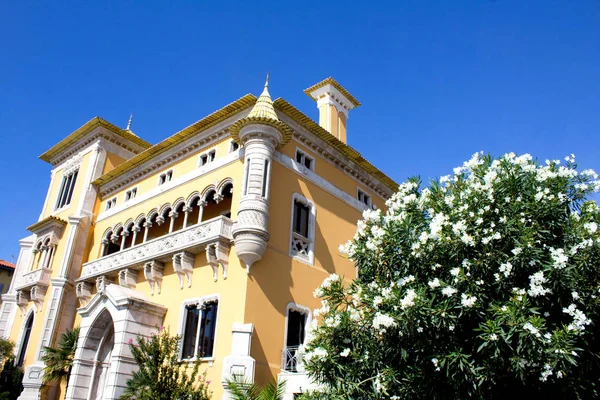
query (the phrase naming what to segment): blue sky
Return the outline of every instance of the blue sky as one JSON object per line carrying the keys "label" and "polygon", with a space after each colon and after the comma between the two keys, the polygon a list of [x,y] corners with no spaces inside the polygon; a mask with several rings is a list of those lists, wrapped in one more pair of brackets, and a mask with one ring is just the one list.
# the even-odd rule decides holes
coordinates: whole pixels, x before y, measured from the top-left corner
{"label": "blue sky", "polygon": [[600,170],[600,0],[544,1],[475,0],[415,1],[382,2],[254,2],[145,1],[73,2],[0,2],[0,132],[4,152],[0,160],[2,172],[0,258],[9,260],[18,255],[18,240],[29,233],[24,228],[38,219],[49,181],[51,167],[36,157],[96,114],[122,127],[133,112],[133,131],[153,144],[248,92],[259,95],[266,71],[271,73],[271,95],[284,98],[316,120],[317,106],[301,91],[331,75],[364,104],[351,112],[348,124],[349,143],[399,183],[413,174],[426,178],[447,174],[479,149],[497,155],[510,151],[527,152],[543,160],[576,153],[581,167]]}

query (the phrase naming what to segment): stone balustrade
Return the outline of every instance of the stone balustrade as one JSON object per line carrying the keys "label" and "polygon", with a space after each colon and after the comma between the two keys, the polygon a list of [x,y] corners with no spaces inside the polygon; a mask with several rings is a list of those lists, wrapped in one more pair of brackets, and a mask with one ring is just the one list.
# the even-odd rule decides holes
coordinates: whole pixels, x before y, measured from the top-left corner
{"label": "stone balustrade", "polygon": [[[77,292],[82,291],[80,298],[86,298],[87,286],[81,283],[97,283],[98,278],[105,277],[115,277],[122,286],[133,287],[136,283],[136,279],[132,275],[134,271],[143,270],[152,285],[152,292],[154,292],[154,283],[160,283],[162,276],[162,263],[173,262],[175,271],[179,274],[182,286],[184,277],[191,279],[189,271],[193,266],[193,255],[205,251],[208,263],[213,267],[214,280],[217,278],[218,265],[223,266],[223,275],[226,279],[229,245],[232,240],[232,233],[233,221],[225,216],[220,216],[193,226],[165,235],[83,264]],[[215,249],[224,248],[228,251],[219,252],[219,259],[215,260]]]}
{"label": "stone balustrade", "polygon": [[30,272],[23,274],[19,279],[18,283],[15,288],[17,291],[22,290],[30,290],[32,287],[40,285],[43,286],[49,286],[50,282],[52,270],[48,268],[39,268]]}

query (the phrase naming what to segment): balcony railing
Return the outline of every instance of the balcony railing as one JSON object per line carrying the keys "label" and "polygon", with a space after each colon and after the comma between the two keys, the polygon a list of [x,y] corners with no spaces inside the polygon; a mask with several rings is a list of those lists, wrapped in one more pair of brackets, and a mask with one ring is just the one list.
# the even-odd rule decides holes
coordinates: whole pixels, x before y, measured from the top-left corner
{"label": "balcony railing", "polygon": [[283,349],[282,370],[290,372],[298,372],[298,354],[299,346],[288,346]]}
{"label": "balcony railing", "polygon": [[197,253],[208,244],[218,241],[231,241],[233,221],[227,217],[221,216],[151,240],[103,257],[93,261],[83,264],[81,276],[78,281],[88,280],[103,275],[116,272],[124,268],[132,268],[137,269],[142,267],[144,263],[154,260],[169,260],[170,256],[178,252],[185,251]]}
{"label": "balcony railing", "polygon": [[52,270],[47,268],[39,268],[35,270],[22,275],[15,289],[20,290],[27,289],[37,285],[48,286],[50,283],[50,281]]}

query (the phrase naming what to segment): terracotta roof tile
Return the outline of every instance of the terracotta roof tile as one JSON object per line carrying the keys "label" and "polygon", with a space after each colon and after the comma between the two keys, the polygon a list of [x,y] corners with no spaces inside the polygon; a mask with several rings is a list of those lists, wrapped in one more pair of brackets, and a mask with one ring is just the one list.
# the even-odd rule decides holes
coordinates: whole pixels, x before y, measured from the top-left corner
{"label": "terracotta roof tile", "polygon": [[14,270],[15,268],[15,264],[12,263],[7,261],[3,260],[0,259],[0,266],[2,267],[6,267]]}

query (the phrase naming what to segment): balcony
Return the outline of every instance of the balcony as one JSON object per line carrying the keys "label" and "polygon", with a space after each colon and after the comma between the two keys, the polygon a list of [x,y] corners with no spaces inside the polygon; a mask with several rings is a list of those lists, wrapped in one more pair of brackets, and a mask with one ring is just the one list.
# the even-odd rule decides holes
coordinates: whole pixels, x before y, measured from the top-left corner
{"label": "balcony", "polygon": [[295,373],[298,372],[298,356],[299,346],[288,346],[283,349],[282,366],[283,371],[291,372]]}
{"label": "balcony", "polygon": [[18,283],[15,288],[18,291],[25,290],[29,290],[35,286],[48,286],[50,283],[51,274],[52,270],[47,268],[39,268],[21,276]]}
{"label": "balcony", "polygon": [[131,279],[132,272],[143,268],[146,275],[153,279],[148,281],[156,282],[157,279],[162,280],[162,272],[161,265],[165,262],[173,261],[176,272],[182,277],[187,276],[189,285],[191,285],[191,269],[193,265],[193,257],[190,264],[190,256],[205,251],[208,259],[208,263],[213,267],[215,279],[218,265],[223,265],[224,277],[226,277],[226,266],[229,244],[232,240],[232,232],[233,221],[226,217],[220,216],[193,226],[179,230],[103,257],[93,261],[83,264],[81,276],[76,282],[91,282],[101,277],[114,276],[119,278],[119,283],[124,286],[134,285],[137,278]]}

